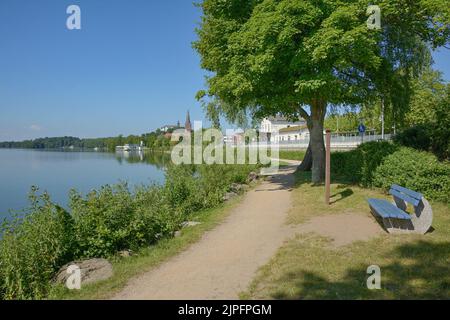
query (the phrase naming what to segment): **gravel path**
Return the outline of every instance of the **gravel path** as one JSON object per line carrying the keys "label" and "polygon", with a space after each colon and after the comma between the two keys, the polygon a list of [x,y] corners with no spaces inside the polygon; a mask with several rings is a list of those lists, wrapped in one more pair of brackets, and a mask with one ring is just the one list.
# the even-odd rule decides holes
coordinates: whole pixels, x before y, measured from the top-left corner
{"label": "gravel path", "polygon": [[158,267],[138,277],[131,280],[123,290],[113,297],[113,299],[188,299],[197,300],[220,299],[238,299],[239,293],[245,290],[253,278],[258,268],[268,262],[285,240],[289,238],[293,230],[285,224],[288,211],[291,206],[290,192],[294,182],[294,178],[292,174],[296,167],[294,165],[280,169],[280,173],[269,178],[254,189],[248,192],[240,204],[234,208],[226,220],[219,226],[205,234],[201,240],[182,253],[172,258]]}

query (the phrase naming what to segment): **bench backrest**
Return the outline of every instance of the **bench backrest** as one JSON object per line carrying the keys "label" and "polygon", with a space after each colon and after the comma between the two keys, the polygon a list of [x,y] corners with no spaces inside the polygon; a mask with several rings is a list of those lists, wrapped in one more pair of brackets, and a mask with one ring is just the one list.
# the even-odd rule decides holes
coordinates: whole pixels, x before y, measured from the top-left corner
{"label": "bench backrest", "polygon": [[423,197],[423,195],[422,194],[406,188],[396,185],[392,185],[390,190],[389,193],[394,196],[407,202],[411,204],[415,207],[417,207],[420,203]]}

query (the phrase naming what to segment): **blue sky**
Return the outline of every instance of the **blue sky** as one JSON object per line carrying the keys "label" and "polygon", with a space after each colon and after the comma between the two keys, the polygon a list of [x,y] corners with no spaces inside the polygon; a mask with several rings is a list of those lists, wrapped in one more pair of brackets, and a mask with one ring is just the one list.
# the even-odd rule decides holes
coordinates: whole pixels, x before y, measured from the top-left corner
{"label": "blue sky", "polygon": [[[191,43],[196,37],[194,30],[200,20],[200,10],[193,5],[191,0],[86,0],[82,1],[68,0],[0,0],[0,141],[52,136],[69,135],[83,137],[99,137],[145,133],[163,125],[175,123],[179,120],[183,123],[188,109],[191,113],[191,119],[204,120],[202,109],[194,97],[196,92],[204,87],[204,72],[200,67],[199,58],[191,47]],[[67,30],[66,25],[66,8],[72,4],[80,5],[82,13],[82,30]],[[435,55],[436,67],[445,72],[445,79],[450,80],[449,50],[445,50]]]}

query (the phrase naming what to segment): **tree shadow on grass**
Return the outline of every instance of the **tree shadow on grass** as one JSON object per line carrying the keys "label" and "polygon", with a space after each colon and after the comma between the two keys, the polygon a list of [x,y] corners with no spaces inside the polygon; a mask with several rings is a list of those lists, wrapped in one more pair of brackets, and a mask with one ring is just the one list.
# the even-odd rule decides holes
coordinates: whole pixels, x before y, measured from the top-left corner
{"label": "tree shadow on grass", "polygon": [[[294,285],[294,290],[279,290],[273,293],[272,297],[278,299],[450,299],[450,242],[438,243],[427,241],[421,241],[413,243],[401,245],[390,251],[385,258],[392,260],[387,264],[380,264],[382,290],[367,290],[366,282],[368,277],[367,270],[368,266],[362,265],[347,270],[342,280],[333,282],[316,273],[299,269],[286,274],[278,280],[283,283],[290,282]],[[378,259],[374,258],[373,265],[377,264]]]}
{"label": "tree shadow on grass", "polygon": [[331,196],[332,202],[331,200],[330,204],[333,204],[346,198],[354,194],[353,190],[349,188],[347,188],[342,191],[334,194],[334,195]]}

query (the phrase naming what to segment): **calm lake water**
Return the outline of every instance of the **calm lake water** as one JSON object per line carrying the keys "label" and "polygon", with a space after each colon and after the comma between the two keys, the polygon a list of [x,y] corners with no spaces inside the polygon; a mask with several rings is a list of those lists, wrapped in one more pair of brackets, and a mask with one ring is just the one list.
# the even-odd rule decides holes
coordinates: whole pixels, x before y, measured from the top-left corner
{"label": "calm lake water", "polygon": [[170,159],[170,155],[161,153],[113,153],[91,152],[70,152],[4,149],[0,149],[0,219],[10,216],[9,209],[20,210],[28,205],[27,196],[31,186],[38,186],[41,191],[48,191],[53,201],[65,207],[67,203],[69,190],[73,188],[85,194],[106,184],[114,184],[124,180],[131,186],[139,184],[162,183],[164,179],[164,166]]}

